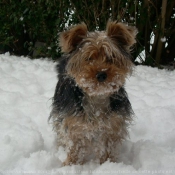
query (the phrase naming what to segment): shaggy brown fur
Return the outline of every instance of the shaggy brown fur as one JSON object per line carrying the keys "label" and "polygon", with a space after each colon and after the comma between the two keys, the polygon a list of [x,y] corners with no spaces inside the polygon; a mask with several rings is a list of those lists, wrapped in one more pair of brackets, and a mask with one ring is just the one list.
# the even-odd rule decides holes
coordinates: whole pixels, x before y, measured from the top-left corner
{"label": "shaggy brown fur", "polygon": [[112,161],[116,161],[118,153],[117,150],[118,145],[127,136],[127,127],[131,120],[132,110],[124,88],[125,81],[126,77],[132,73],[133,65],[130,59],[130,51],[131,47],[135,42],[135,38],[137,31],[134,27],[130,27],[123,24],[109,21],[106,28],[106,31],[98,32],[88,32],[86,25],[84,23],[74,26],[60,35],[60,46],[65,55],[61,64],[60,62],[61,67],[58,66],[59,80],[55,93],[53,105],[53,109],[51,113],[51,117],[54,123],[54,128],[58,135],[58,145],[62,145],[67,149],[68,153],[67,159],[65,160],[64,165],[77,164],[82,164],[91,159],[99,159],[101,164],[109,158]]}

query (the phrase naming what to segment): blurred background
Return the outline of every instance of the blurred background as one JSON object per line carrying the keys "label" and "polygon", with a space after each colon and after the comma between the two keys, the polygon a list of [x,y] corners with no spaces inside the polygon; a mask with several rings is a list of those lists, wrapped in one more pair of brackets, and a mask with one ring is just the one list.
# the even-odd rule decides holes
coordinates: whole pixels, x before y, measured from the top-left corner
{"label": "blurred background", "polygon": [[10,52],[10,54],[21,56],[19,55],[29,56],[30,58],[49,57],[50,59],[57,60],[61,54],[58,45],[58,41],[59,33],[68,27],[77,23],[84,22],[87,24],[89,31],[96,30],[105,30],[106,24],[109,19],[135,26],[138,28],[137,43],[132,51],[133,61],[137,64],[143,64],[161,68],[166,67],[173,69],[175,68],[175,0],[0,0],[0,53]]}

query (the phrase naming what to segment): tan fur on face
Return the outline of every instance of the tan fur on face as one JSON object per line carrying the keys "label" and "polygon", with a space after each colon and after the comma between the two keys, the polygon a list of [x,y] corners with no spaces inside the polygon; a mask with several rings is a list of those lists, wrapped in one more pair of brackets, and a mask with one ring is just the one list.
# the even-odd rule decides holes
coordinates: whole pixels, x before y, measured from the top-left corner
{"label": "tan fur on face", "polygon": [[[131,61],[123,56],[118,47],[114,45],[110,39],[106,36],[104,32],[100,33],[90,33],[87,38],[82,41],[83,45],[73,56],[68,63],[67,68],[67,74],[74,78],[79,87],[81,87],[84,91],[90,95],[97,95],[110,94],[116,91],[124,84],[126,76],[129,74],[131,74],[133,65]],[[107,73],[107,78],[105,82],[98,82],[96,78],[97,73],[103,71]]]}
{"label": "tan fur on face", "polygon": [[115,44],[111,38],[107,36],[106,32],[90,32],[92,33],[88,33],[86,39],[85,37],[81,43],[82,47],[79,47],[78,49],[72,57],[68,64],[68,71],[72,71],[70,70],[75,67],[76,70],[79,70],[80,65],[81,67],[80,63],[92,57],[95,59],[93,60],[101,59],[102,57],[102,61],[106,61],[107,59],[118,66],[122,67],[123,68],[127,68],[129,72],[130,70],[131,72],[132,62],[127,58],[126,58],[120,50],[120,48]]}
{"label": "tan fur on face", "polygon": [[[73,54],[67,65],[67,74],[76,80],[77,84],[87,93],[90,95],[99,95],[104,94],[108,95],[118,90],[124,83],[127,76],[132,73],[133,65],[131,61],[127,56],[130,48],[135,42],[136,29],[133,27],[129,27],[123,24],[109,21],[106,28],[106,31],[100,32],[88,32],[85,24],[83,23],[73,27],[69,30],[61,33],[60,38],[60,44],[62,51],[67,53],[73,51]],[[103,71],[104,69],[107,74],[107,80],[102,83],[97,82],[96,75],[99,71]]]}
{"label": "tan fur on face", "polygon": [[[79,72],[75,72],[75,74],[71,74],[75,77],[75,80],[79,87],[81,87],[85,93],[86,92],[89,95],[108,95],[116,91],[124,84],[127,72],[126,70],[120,69],[118,68],[114,65],[107,64],[97,60],[98,61],[91,61],[90,65],[84,64],[86,65],[81,65],[83,69]],[[97,78],[96,77],[97,73],[102,71],[107,73],[107,79],[103,82],[98,82]]]}

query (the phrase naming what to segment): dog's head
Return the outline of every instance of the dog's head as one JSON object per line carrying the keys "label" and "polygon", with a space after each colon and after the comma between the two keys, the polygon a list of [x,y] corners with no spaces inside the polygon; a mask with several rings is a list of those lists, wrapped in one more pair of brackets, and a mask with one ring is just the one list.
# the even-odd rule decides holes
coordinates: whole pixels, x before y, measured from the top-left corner
{"label": "dog's head", "polygon": [[130,59],[130,52],[131,48],[135,42],[135,38],[137,31],[135,27],[129,27],[122,23],[118,23],[109,21],[106,28],[106,31],[97,32],[88,32],[87,27],[84,23],[74,26],[68,30],[60,34],[60,44],[62,52],[68,54],[70,58],[67,65],[66,69],[67,73],[70,77],[74,78],[78,86],[86,93],[90,96],[104,95],[108,95],[115,92],[125,83],[125,79],[127,75],[132,73],[133,65]]}

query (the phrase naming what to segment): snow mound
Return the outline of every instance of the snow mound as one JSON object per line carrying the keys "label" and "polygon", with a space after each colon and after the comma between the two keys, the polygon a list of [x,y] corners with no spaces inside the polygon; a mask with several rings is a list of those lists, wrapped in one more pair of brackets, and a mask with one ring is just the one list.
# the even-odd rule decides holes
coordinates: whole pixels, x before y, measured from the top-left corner
{"label": "snow mound", "polygon": [[175,174],[175,83],[175,71],[169,72],[165,70],[157,70],[159,69],[143,66],[137,66],[132,76],[126,81],[126,88],[136,116],[133,124],[130,128],[130,138],[123,143],[121,147],[121,152],[118,163],[112,163],[108,161],[101,165],[93,161],[83,165],[62,166],[62,161],[66,158],[66,153],[62,147],[56,148],[55,135],[52,130],[52,126],[47,121],[51,108],[52,99],[57,81],[57,76],[55,70],[55,63],[46,59],[31,60],[30,58],[11,56],[7,53],[0,56],[0,125],[0,174],[8,175],[9,174],[53,174],[58,175],[62,174],[66,175],[73,174],[90,174],[94,175],[99,174],[127,174],[131,175],[140,174]]}

